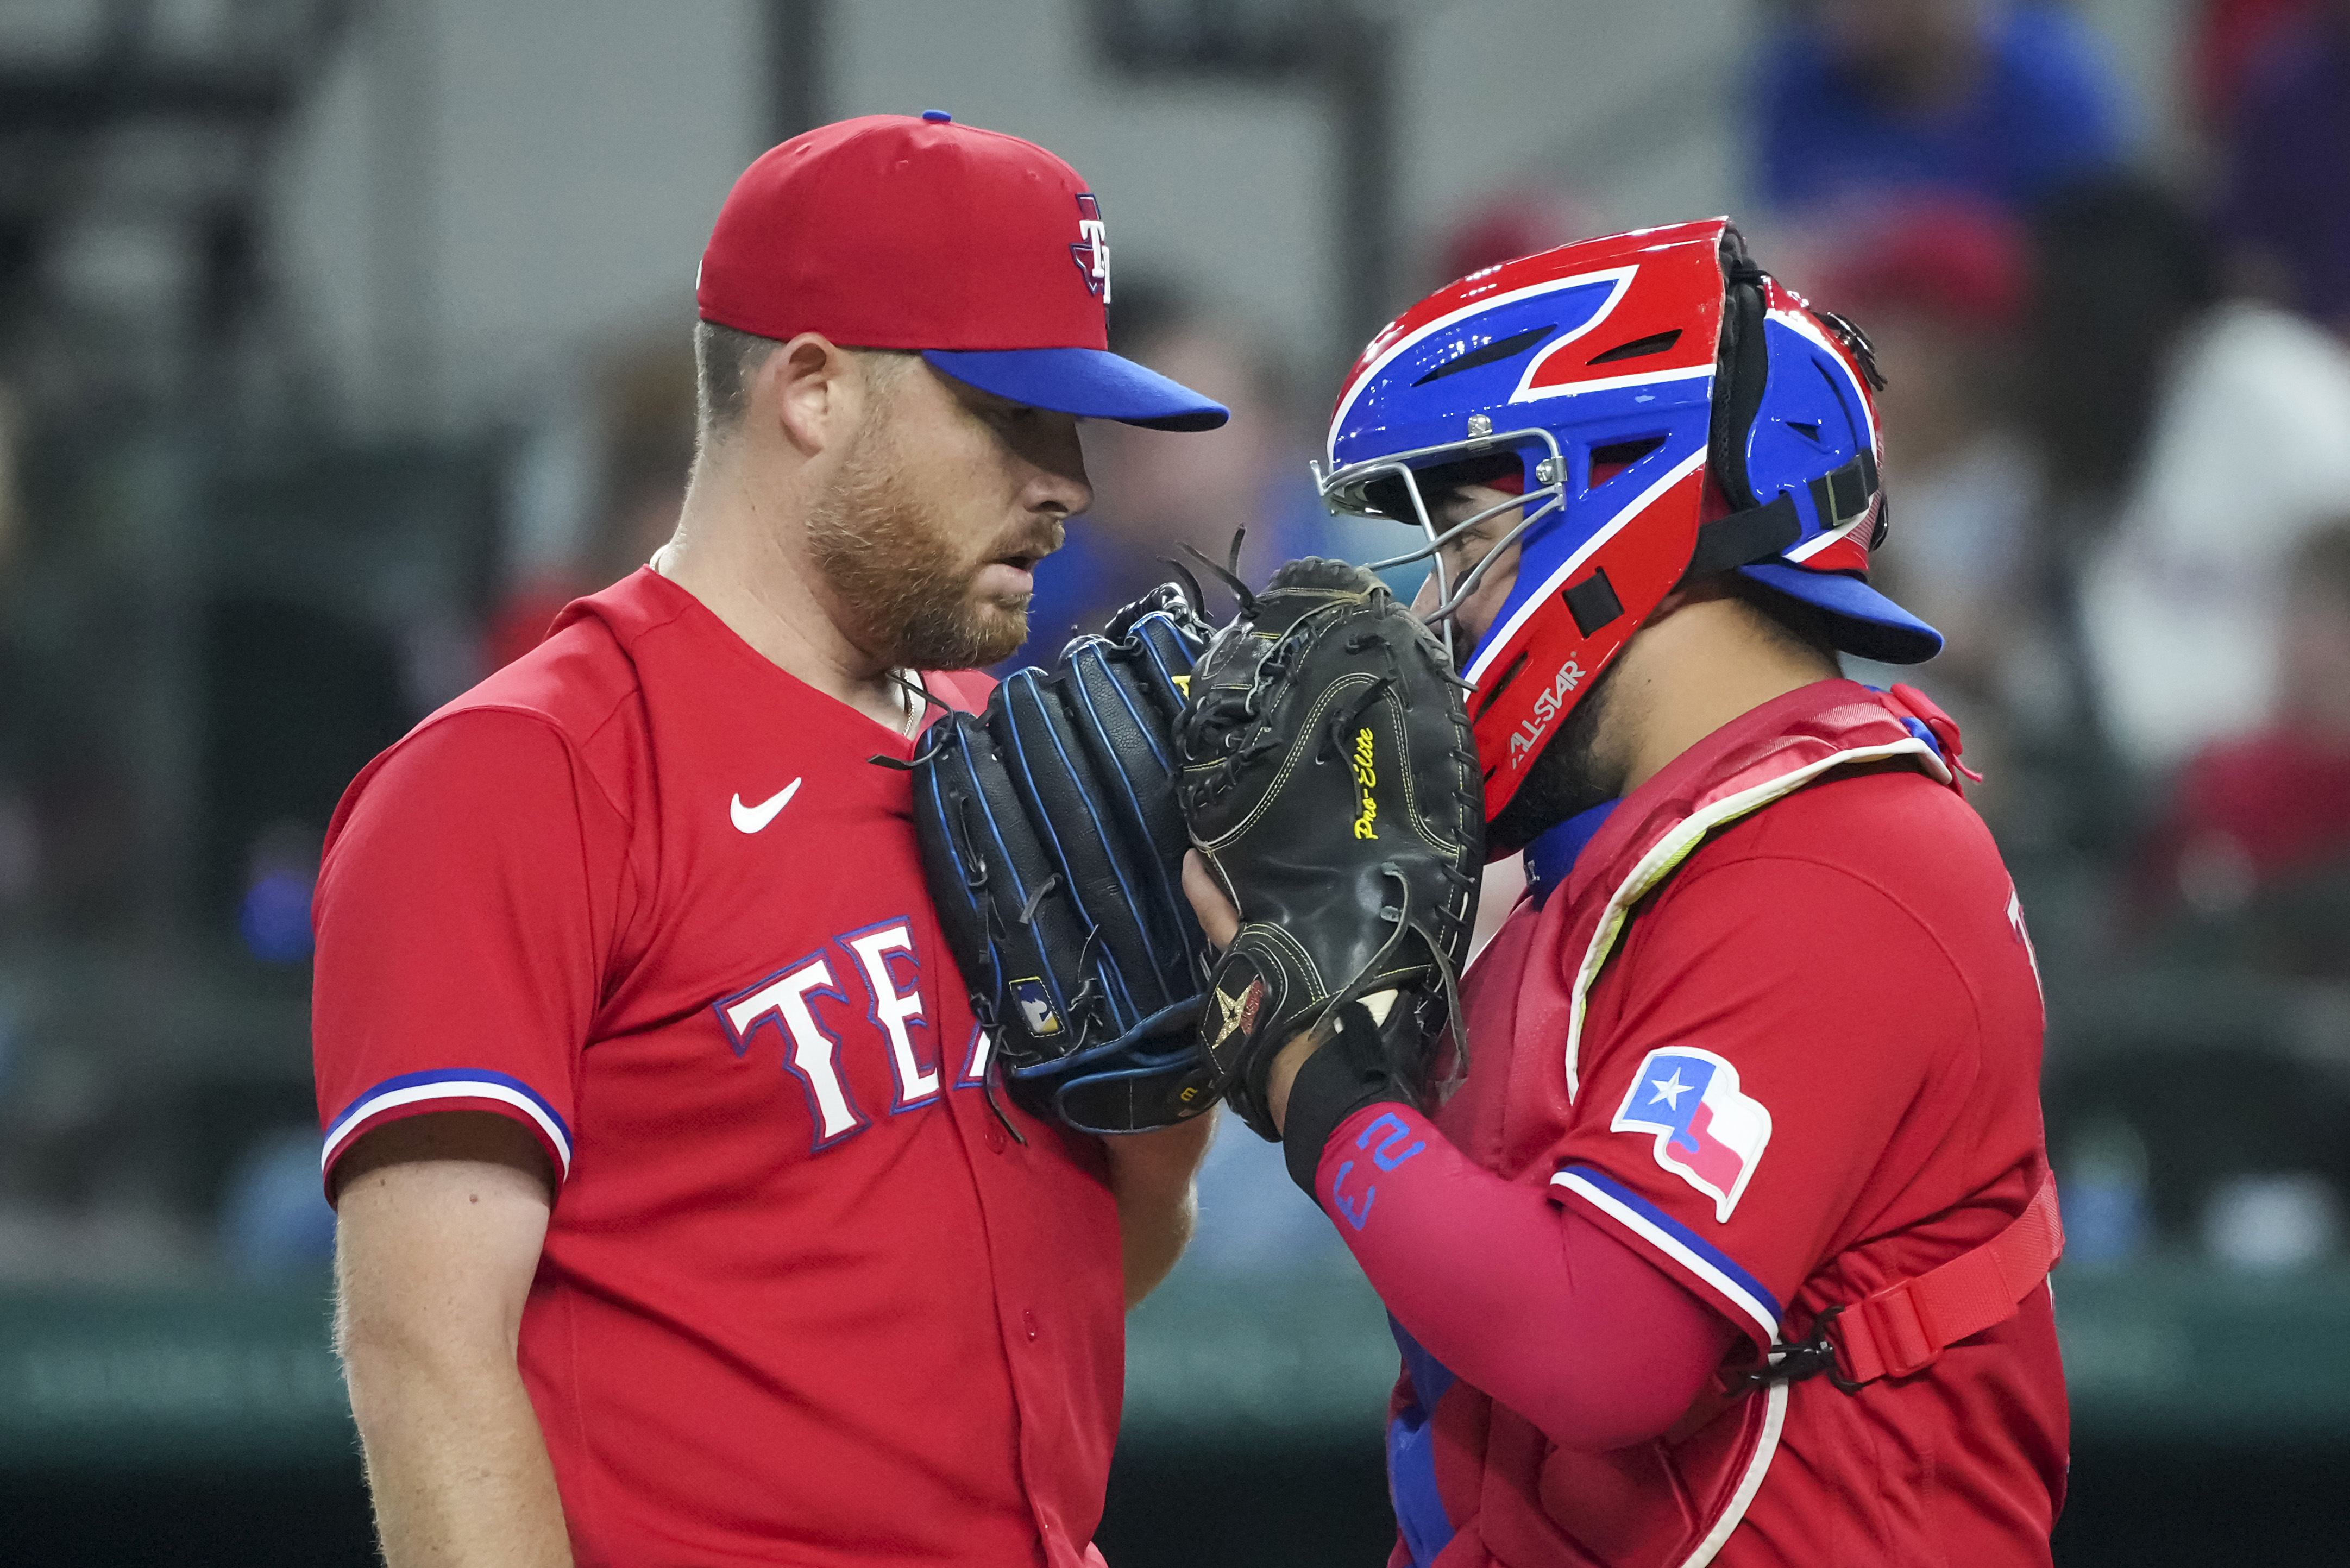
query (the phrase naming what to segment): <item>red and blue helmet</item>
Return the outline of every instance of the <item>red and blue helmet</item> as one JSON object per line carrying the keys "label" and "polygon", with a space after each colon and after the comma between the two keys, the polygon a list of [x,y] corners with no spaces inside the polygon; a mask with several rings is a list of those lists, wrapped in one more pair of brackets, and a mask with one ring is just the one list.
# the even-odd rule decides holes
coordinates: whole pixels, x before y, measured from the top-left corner
{"label": "red and blue helmet", "polygon": [[[1515,585],[1463,670],[1491,819],[1505,809],[1561,721],[1668,593],[1686,578],[1729,570],[1814,607],[1839,648],[1883,662],[1919,662],[1940,651],[1940,634],[1866,585],[1867,554],[1886,525],[1872,350],[1856,327],[1807,304],[1752,265],[1730,221],[1719,218],[1586,240],[1487,268],[1431,295],[1378,334],[1347,376],[1335,406],[1321,488],[1333,507],[1418,524],[1429,539],[1423,554],[1489,515],[1521,508]],[[1419,484],[1434,469],[1472,473],[1517,495],[1440,535]],[[1440,597],[1451,607],[1474,587],[1475,572],[1451,583],[1438,559]]]}

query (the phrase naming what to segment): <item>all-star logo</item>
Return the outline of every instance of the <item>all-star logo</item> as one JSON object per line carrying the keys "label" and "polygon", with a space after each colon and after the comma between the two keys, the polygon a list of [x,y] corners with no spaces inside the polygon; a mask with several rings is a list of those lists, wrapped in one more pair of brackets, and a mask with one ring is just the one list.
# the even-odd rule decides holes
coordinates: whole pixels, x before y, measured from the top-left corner
{"label": "all-star logo", "polygon": [[1561,667],[1551,686],[1536,694],[1533,714],[1511,736],[1509,756],[1510,766],[1514,770],[1534,751],[1543,735],[1584,678],[1585,673],[1572,658]]}
{"label": "all-star logo", "polygon": [[1079,239],[1070,244],[1070,253],[1090,292],[1099,297],[1106,306],[1110,302],[1110,257],[1106,224],[1102,218],[1097,198],[1090,192],[1081,192],[1076,198],[1079,211]]}

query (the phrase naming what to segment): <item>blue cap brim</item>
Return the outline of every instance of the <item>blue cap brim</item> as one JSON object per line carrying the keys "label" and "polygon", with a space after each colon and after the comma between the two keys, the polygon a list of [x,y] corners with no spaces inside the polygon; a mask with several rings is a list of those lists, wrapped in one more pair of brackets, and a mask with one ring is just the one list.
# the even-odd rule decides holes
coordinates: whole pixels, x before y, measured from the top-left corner
{"label": "blue cap brim", "polygon": [[1840,649],[1866,659],[1894,664],[1913,664],[1930,659],[1943,649],[1943,635],[1857,577],[1840,573],[1815,571],[1783,562],[1771,561],[1737,568],[1745,577],[1812,606],[1823,613],[1830,636]]}
{"label": "blue cap brim", "polygon": [[1227,408],[1141,365],[1107,351],[1079,348],[1047,348],[997,351],[924,350],[923,358],[940,371],[981,389],[1026,406],[1163,430],[1202,431],[1221,427],[1230,418]]}

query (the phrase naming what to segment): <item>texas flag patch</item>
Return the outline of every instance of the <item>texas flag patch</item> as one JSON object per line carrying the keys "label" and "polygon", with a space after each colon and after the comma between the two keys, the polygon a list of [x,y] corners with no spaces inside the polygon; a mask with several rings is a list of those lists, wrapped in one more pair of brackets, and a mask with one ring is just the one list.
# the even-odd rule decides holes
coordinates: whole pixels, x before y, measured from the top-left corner
{"label": "texas flag patch", "polygon": [[1741,1091],[1737,1069],[1721,1056],[1692,1047],[1671,1047],[1649,1052],[1611,1124],[1611,1131],[1654,1132],[1656,1161],[1714,1200],[1717,1222],[1727,1221],[1750,1180],[1772,1133],[1768,1109]]}

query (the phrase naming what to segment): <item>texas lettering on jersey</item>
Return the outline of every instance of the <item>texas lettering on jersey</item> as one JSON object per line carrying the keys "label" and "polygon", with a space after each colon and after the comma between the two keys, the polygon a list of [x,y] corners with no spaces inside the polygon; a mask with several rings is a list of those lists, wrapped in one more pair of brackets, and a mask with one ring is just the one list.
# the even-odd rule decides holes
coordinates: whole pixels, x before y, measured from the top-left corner
{"label": "texas lettering on jersey", "polygon": [[[684,590],[648,569],[572,607],[548,639],[372,763],[339,811],[321,870],[316,1044],[330,1191],[336,1157],[388,1118],[444,1109],[505,1116],[539,1138],[556,1180],[541,1259],[515,1350],[565,1496],[627,1500],[569,1519],[581,1563],[1027,1562],[1083,1568],[1118,1422],[1123,1290],[1117,1214],[1100,1148],[984,1095],[993,1055],[926,897],[906,774],[868,762],[915,742],[778,670]],[[968,709],[977,678],[925,673],[931,692]],[[956,1309],[909,1317],[908,1303],[940,1301]]]}
{"label": "texas lettering on jersey", "polygon": [[[892,1115],[933,1103],[946,1091],[920,990],[923,965],[907,918],[899,918],[837,937],[823,948],[711,1004],[737,1059],[745,1057],[766,1033],[776,1036],[783,1049],[782,1066],[798,1080],[808,1100],[812,1152],[828,1149],[870,1125],[850,1091],[843,1053],[864,1046],[886,1052],[893,1080]],[[984,1084],[991,1042],[982,1028],[974,1027],[961,1050],[953,1087],[974,1087]],[[861,1030],[856,1027],[851,995],[841,976],[853,974],[867,1007]]]}

